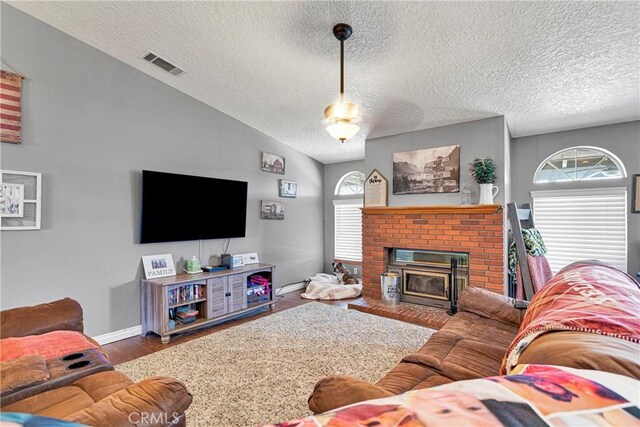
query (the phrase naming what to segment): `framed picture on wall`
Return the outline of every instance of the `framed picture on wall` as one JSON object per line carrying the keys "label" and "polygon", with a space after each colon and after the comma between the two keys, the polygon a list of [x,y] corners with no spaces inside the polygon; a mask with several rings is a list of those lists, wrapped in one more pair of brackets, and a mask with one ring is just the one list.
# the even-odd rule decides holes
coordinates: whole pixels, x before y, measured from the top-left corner
{"label": "framed picture on wall", "polygon": [[265,201],[264,199],[261,203],[261,219],[272,220],[284,220],[285,216],[285,208],[283,203],[272,201]]}
{"label": "framed picture on wall", "polygon": [[41,173],[20,171],[4,170],[0,170],[0,230],[37,230],[41,229],[41,198],[42,178]]}
{"label": "framed picture on wall", "polygon": [[632,213],[640,213],[640,174],[634,174],[632,177]]}
{"label": "framed picture on wall", "polygon": [[406,194],[447,193],[455,193],[460,191],[460,145],[455,145],[405,152],[393,153],[393,194],[401,195]]}
{"label": "framed picture on wall", "polygon": [[3,217],[23,217],[24,213],[24,184],[4,183],[0,183],[0,215]]}
{"label": "framed picture on wall", "polygon": [[285,173],[285,157],[275,154],[266,152],[262,152],[261,165],[261,170],[266,172],[282,174],[283,176]]}
{"label": "framed picture on wall", "polygon": [[286,180],[280,179],[279,182],[279,196],[286,198],[297,198],[297,182],[293,181]]}

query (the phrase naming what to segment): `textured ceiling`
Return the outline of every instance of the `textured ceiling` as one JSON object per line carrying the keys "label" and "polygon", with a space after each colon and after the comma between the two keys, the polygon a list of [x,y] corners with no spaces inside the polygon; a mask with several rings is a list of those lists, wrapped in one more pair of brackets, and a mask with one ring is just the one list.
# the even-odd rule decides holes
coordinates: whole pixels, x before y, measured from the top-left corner
{"label": "textured ceiling", "polygon": [[[8,2],[17,8],[239,120],[323,162],[328,163],[364,158],[364,138],[373,138],[504,114],[514,137],[638,119],[640,115],[640,4],[636,2],[211,2],[82,2]],[[323,109],[338,98],[339,44],[330,32],[334,24],[345,21],[354,27],[354,35],[345,45],[347,99],[360,105],[364,118],[359,135],[344,144],[332,139],[322,127]],[[149,49],[187,70],[184,76],[176,78],[139,58]]]}

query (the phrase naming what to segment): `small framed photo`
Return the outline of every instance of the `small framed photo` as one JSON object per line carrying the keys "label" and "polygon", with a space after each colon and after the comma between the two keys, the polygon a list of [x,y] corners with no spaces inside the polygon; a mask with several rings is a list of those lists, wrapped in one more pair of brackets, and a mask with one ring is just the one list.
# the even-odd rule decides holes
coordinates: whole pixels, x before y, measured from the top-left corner
{"label": "small framed photo", "polygon": [[261,170],[266,172],[282,174],[283,176],[285,173],[285,157],[275,154],[266,152],[262,152],[261,166]]}
{"label": "small framed photo", "polygon": [[297,198],[297,182],[280,179],[279,182],[279,196],[286,198]]}
{"label": "small framed photo", "polygon": [[160,255],[142,256],[145,275],[147,279],[171,276],[175,275],[175,266],[171,254],[164,254]]}
{"label": "small framed photo", "polygon": [[21,218],[24,216],[24,184],[6,183],[0,183],[0,217]]}
{"label": "small framed photo", "polygon": [[285,214],[285,208],[283,203],[272,201],[266,201],[262,200],[261,203],[261,219],[274,220],[284,220]]}
{"label": "small framed photo", "polygon": [[634,174],[632,177],[632,213],[640,213],[640,174]]}

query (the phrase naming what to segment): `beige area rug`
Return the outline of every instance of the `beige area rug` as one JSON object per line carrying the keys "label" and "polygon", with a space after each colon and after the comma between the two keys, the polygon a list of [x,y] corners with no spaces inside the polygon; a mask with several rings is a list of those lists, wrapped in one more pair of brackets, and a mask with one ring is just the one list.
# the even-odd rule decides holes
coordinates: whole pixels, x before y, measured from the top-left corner
{"label": "beige area rug", "polygon": [[310,415],[306,401],[316,382],[325,375],[338,374],[352,375],[374,383],[400,361],[402,357],[419,349],[435,330],[394,320],[318,303],[309,303],[286,310],[118,365],[117,369],[137,380],[156,375],[172,376],[184,382],[195,398],[187,414],[188,426],[204,427],[252,426]]}

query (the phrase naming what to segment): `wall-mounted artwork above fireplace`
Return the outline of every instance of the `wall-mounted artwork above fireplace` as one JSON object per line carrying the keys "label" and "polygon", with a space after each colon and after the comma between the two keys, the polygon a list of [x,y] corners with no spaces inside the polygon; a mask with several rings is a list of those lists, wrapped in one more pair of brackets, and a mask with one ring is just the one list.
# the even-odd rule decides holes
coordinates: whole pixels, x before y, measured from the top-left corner
{"label": "wall-mounted artwork above fireplace", "polygon": [[393,194],[453,193],[460,191],[460,145],[454,145],[393,154]]}

